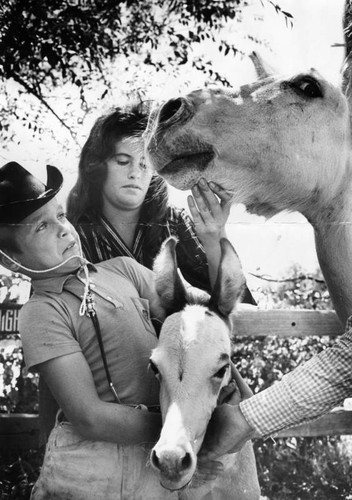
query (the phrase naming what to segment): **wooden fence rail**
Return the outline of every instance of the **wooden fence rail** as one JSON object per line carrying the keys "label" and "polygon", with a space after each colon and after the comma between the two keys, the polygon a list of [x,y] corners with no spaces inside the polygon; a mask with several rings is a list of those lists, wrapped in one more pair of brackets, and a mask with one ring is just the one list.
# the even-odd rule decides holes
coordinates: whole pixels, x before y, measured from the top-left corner
{"label": "wooden fence rail", "polygon": [[[262,310],[244,306],[233,317],[235,336],[275,336],[284,337],[320,335],[337,336],[344,332],[344,328],[333,311],[294,310]],[[39,448],[39,419],[38,415],[16,414],[0,414],[0,449],[22,449]],[[341,435],[352,434],[352,411],[338,409],[318,419],[280,432],[277,437],[308,437],[328,435]],[[15,315],[3,311],[4,324],[12,325],[11,318]]]}

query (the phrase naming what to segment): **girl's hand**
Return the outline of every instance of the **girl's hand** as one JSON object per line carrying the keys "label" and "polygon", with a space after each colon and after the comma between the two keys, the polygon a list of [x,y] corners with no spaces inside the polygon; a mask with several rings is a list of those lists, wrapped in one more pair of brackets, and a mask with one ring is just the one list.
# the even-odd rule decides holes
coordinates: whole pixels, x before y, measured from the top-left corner
{"label": "girl's hand", "polygon": [[194,222],[197,234],[204,245],[209,241],[220,240],[221,237],[225,237],[225,225],[229,216],[231,205],[231,195],[217,184],[213,182],[208,182],[202,178],[192,189],[192,196],[188,197],[189,208]]}

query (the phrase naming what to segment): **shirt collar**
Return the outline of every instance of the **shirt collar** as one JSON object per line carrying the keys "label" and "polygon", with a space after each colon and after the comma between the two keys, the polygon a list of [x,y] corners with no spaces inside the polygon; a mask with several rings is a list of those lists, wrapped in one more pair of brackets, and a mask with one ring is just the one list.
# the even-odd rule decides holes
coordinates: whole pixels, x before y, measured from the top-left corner
{"label": "shirt collar", "polygon": [[[36,280],[32,280],[32,286],[35,291],[41,291],[58,293],[62,293],[65,283],[69,280],[73,278],[81,276],[82,272],[82,267],[76,273],[68,274],[67,275],[48,278]],[[88,263],[87,265],[89,271],[95,272],[98,270],[94,264]]]}

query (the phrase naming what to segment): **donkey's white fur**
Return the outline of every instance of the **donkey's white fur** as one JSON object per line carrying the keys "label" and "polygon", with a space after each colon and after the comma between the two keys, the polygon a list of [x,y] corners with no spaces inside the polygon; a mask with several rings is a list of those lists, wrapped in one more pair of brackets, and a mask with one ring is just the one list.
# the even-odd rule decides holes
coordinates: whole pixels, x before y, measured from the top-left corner
{"label": "donkey's white fur", "polygon": [[[151,463],[160,472],[161,484],[171,490],[183,488],[190,482],[196,469],[197,455],[202,443],[209,419],[216,405],[221,388],[229,383],[231,376],[230,362],[231,350],[231,326],[228,316],[234,307],[244,283],[244,278],[238,258],[231,245],[227,240],[222,241],[223,255],[218,278],[209,305],[195,304],[184,306],[183,300],[186,292],[177,273],[175,254],[175,240],[168,240],[164,246],[155,268],[158,270],[156,280],[158,293],[166,302],[171,314],[163,324],[158,345],[152,353],[151,361],[160,383],[160,401],[163,423],[160,438],[151,452]],[[211,491],[213,499],[259,499],[259,492],[253,453],[250,444],[241,453],[227,456],[225,460],[225,472],[215,481],[210,482],[199,488],[186,490],[183,494],[183,498],[202,498]]]}
{"label": "donkey's white fur", "polygon": [[314,227],[319,261],[337,312],[343,324],[352,312],[352,281],[349,276],[352,259],[352,152],[351,142],[352,78],[350,57],[348,85],[341,89],[331,84],[314,69],[290,76],[272,76],[242,87],[238,93],[232,90],[206,88],[167,102],[155,113],[146,138],[148,155],[155,169],[176,187],[189,190],[201,177],[215,181],[232,194],[234,203],[244,203],[250,212],[270,217],[284,210],[301,212]]}

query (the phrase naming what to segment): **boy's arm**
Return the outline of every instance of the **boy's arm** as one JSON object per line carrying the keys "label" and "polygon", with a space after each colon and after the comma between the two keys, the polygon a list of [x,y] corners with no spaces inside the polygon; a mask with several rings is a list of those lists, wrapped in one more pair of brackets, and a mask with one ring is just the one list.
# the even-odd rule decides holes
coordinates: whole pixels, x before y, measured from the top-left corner
{"label": "boy's arm", "polygon": [[145,443],[155,443],[159,436],[161,427],[161,419],[160,415],[119,404],[108,403],[99,399],[90,369],[82,353],[79,352],[55,358],[38,365],[38,369],[67,418],[82,436],[87,439],[113,442],[122,445],[129,445]]}

